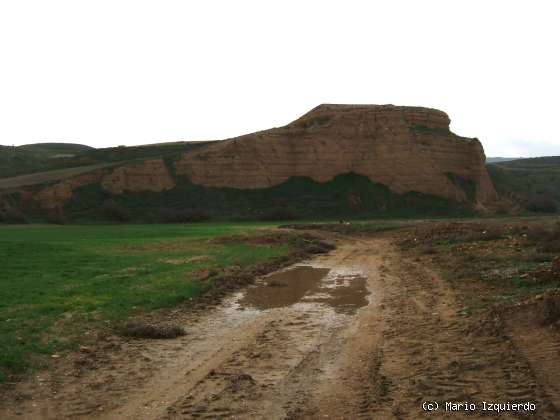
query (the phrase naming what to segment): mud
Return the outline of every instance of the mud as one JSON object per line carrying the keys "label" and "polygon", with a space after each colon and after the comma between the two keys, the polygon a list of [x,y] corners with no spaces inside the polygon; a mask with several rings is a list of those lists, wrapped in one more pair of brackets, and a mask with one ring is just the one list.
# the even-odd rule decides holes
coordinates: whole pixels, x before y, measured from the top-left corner
{"label": "mud", "polygon": [[[559,338],[551,328],[528,330],[517,322],[497,334],[469,334],[469,328],[477,321],[463,315],[457,294],[431,267],[402,253],[388,236],[358,239],[336,236],[337,249],[268,276],[258,278],[254,285],[233,291],[213,309],[187,314],[179,308],[165,316],[181,322],[188,334],[171,340],[125,340],[112,336],[99,338],[99,348],[81,351],[79,357],[61,356],[52,372],[39,372],[32,380],[17,387],[11,399],[4,399],[0,411],[0,418],[51,419],[88,418],[111,419],[323,419],[384,419],[461,418],[485,417],[481,412],[430,413],[422,410],[422,401],[454,401],[533,402],[538,409],[529,418],[560,419],[557,379]],[[518,414],[502,413],[492,418],[519,418]],[[535,343],[537,339],[544,345],[536,352]]]}
{"label": "mud", "polygon": [[270,276],[263,282],[254,287],[248,289],[244,296],[239,302],[243,306],[253,307],[259,309],[268,309],[289,306],[298,302],[309,292],[316,289],[323,278],[327,275],[330,270],[326,268],[316,268],[308,266],[297,266],[297,267],[274,274]]}
{"label": "mud", "polygon": [[263,310],[293,305],[299,302],[306,303],[320,303],[333,309],[337,313],[354,315],[360,307],[366,306],[368,302],[367,297],[369,293],[366,284],[367,279],[359,273],[352,273],[336,268],[330,268],[300,265],[293,268],[270,275],[261,282],[247,290],[239,301],[240,309],[251,308]]}

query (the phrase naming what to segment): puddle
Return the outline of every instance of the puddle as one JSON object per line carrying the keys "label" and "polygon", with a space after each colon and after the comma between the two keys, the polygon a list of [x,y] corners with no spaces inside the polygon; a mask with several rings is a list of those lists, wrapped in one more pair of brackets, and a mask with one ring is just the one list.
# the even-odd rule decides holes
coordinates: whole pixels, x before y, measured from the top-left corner
{"label": "puddle", "polygon": [[291,306],[299,302],[306,303],[320,303],[332,308],[337,313],[352,315],[360,308],[367,305],[369,292],[366,285],[366,278],[362,273],[348,270],[306,266],[297,266],[297,267],[269,276],[256,286],[248,289],[238,302],[241,307],[253,308],[260,310]]}
{"label": "puddle", "polygon": [[242,306],[248,306],[260,309],[268,309],[289,306],[298,302],[310,291],[318,287],[322,279],[326,277],[330,270],[327,268],[316,268],[308,266],[299,266],[292,269],[277,273],[267,277],[264,282],[255,287],[248,289],[245,295],[239,302]]}
{"label": "puddle", "polygon": [[321,296],[311,296],[309,301],[324,303],[331,307],[338,313],[353,315],[361,307],[365,307],[368,303],[367,296],[369,293],[366,286],[366,278],[358,275],[352,275],[348,276],[343,276],[335,277],[334,281],[334,285],[328,285],[318,290]]}

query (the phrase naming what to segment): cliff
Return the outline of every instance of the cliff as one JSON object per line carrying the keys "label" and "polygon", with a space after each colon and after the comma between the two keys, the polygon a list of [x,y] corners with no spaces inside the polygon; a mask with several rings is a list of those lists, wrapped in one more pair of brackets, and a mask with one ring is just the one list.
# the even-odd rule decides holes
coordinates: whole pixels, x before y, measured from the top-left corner
{"label": "cliff", "polygon": [[476,139],[459,137],[449,130],[450,119],[444,112],[427,108],[384,105],[321,105],[285,127],[263,131],[227,140],[181,155],[175,164],[177,175],[188,177],[193,183],[213,187],[231,187],[243,189],[265,188],[279,184],[294,176],[307,176],[319,182],[331,180],[338,174],[352,172],[366,176],[372,181],[384,184],[397,194],[413,191],[429,194],[461,202],[472,201],[481,207],[498,199],[485,168],[485,157],[481,143]]}
{"label": "cliff", "polygon": [[[352,173],[368,178],[371,182],[385,185],[392,193],[401,194],[416,192],[483,209],[492,207],[498,197],[487,173],[482,145],[478,140],[455,135],[449,130],[450,119],[444,112],[428,108],[385,105],[321,105],[286,126],[193,147],[189,147],[162,158],[136,159],[76,174],[76,168],[63,171],[57,179],[49,178],[50,171],[32,178],[44,177],[49,182],[18,189],[26,197],[31,196],[44,210],[63,206],[73,199],[76,190],[95,183],[104,194],[116,196],[129,193],[175,191],[181,177],[194,186],[222,188],[226,187],[250,191],[276,186],[294,177],[308,177],[320,183],[331,181],[339,175]],[[190,198],[177,193],[177,199],[189,201]],[[366,197],[356,197],[352,202],[354,207],[358,207],[357,201]],[[5,184],[10,185],[10,179],[4,179]]]}
{"label": "cliff", "polygon": [[176,185],[174,180],[162,159],[151,159],[138,163],[125,165],[112,169],[100,169],[61,181],[40,189],[34,196],[35,200],[39,202],[40,206],[45,209],[50,209],[63,206],[72,199],[74,190],[84,186],[99,183],[102,190],[111,194],[121,194],[128,191],[132,192],[145,191],[158,192],[172,188]]}

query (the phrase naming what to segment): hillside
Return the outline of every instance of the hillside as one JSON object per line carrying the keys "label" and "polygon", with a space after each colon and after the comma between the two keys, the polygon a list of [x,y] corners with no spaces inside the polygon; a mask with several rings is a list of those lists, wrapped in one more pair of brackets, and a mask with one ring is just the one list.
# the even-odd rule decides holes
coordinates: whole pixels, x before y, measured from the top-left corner
{"label": "hillside", "polygon": [[19,150],[23,150],[48,157],[56,157],[60,155],[74,155],[79,154],[86,151],[94,149],[93,147],[85,145],[73,143],[37,143],[33,144],[29,144],[16,147]]}
{"label": "hillside", "polygon": [[553,200],[556,204],[560,203],[560,156],[554,156],[552,157],[528,158],[505,162],[493,163],[487,165],[488,172],[496,189],[500,195],[511,197],[525,207],[535,198]]}
{"label": "hillside", "polygon": [[141,146],[125,146],[96,149],[85,145],[66,143],[41,143],[15,147],[9,146],[0,146],[0,179],[56,170],[129,161],[137,159],[172,156],[209,143],[204,141],[198,142],[175,142]]}
{"label": "hillside", "polygon": [[87,146],[74,144],[58,143],[45,143],[43,144],[35,144],[13,147],[15,146],[0,146],[0,178],[3,178],[66,167],[71,164],[68,158],[92,149]]}
{"label": "hillside", "polygon": [[309,217],[366,217],[378,215],[453,215],[491,208],[498,197],[486,172],[483,148],[478,140],[458,136],[449,130],[450,119],[444,112],[428,108],[385,105],[321,105],[286,126],[215,142],[180,142],[142,146],[81,150],[71,157],[47,161],[50,171],[2,179],[0,183],[4,206],[18,207],[39,218],[54,211],[76,220],[102,220],[106,217],[146,221],[163,219],[180,221],[195,213],[198,218],[237,219]]}
{"label": "hillside", "polygon": [[486,163],[496,163],[510,161],[521,159],[524,159],[520,157],[487,157],[486,159]]}

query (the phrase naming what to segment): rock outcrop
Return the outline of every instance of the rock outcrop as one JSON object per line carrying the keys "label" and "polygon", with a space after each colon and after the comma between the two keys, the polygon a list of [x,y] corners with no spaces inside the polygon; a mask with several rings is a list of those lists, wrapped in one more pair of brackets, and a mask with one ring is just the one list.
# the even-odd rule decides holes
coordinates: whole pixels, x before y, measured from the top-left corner
{"label": "rock outcrop", "polygon": [[67,202],[71,200],[73,195],[74,190],[80,187],[99,182],[104,172],[103,170],[98,170],[91,172],[68,179],[43,188],[32,197],[39,202],[40,206],[45,209],[52,209],[63,206]]}
{"label": "rock outcrop", "polygon": [[[461,202],[473,201],[481,207],[498,199],[485,168],[485,157],[481,143],[476,139],[460,137],[449,131],[450,118],[444,112],[427,108],[386,105],[321,105],[285,127],[259,132],[219,142],[183,155],[175,162],[177,175],[187,176],[193,183],[210,187],[231,187],[243,189],[265,188],[279,184],[294,176],[306,176],[320,182],[328,181],[339,174],[352,172],[366,176],[373,181],[384,184],[397,193],[413,191],[434,195]],[[458,179],[473,187],[473,197],[469,197],[468,191],[456,183]]]}
{"label": "rock outcrop", "polygon": [[162,159],[151,159],[138,164],[124,166],[117,168],[107,175],[101,180],[101,185],[104,190],[114,194],[120,194],[126,191],[152,191],[156,192],[174,188],[175,182]]}
{"label": "rock outcrop", "polygon": [[[457,202],[471,203],[480,209],[492,208],[498,197],[486,170],[483,148],[478,140],[455,135],[449,130],[450,119],[444,112],[428,108],[385,105],[321,105],[284,127],[267,130],[205,145],[173,157],[174,175],[170,172],[163,158],[154,158],[143,161],[132,161],[65,178],[40,188],[23,189],[22,193],[29,194],[45,209],[51,209],[65,205],[71,200],[76,189],[91,184],[98,184],[102,190],[110,194],[143,191],[158,192],[174,188],[178,177],[186,177],[192,183],[207,187],[228,187],[242,189],[255,189],[275,186],[293,177],[309,177],[318,182],[326,182],[341,174],[353,173],[368,177],[371,181],[383,184],[396,193],[418,192],[444,198]],[[348,197],[348,208],[360,208],[362,197]]]}
{"label": "rock outcrop", "polygon": [[138,163],[125,165],[112,169],[105,169],[97,170],[61,181],[41,189],[34,195],[34,199],[39,202],[40,206],[45,209],[51,209],[62,206],[72,199],[73,191],[78,188],[95,183],[100,183],[102,190],[112,194],[120,194],[126,191],[147,191],[158,192],[175,187],[175,181],[167,168],[163,159],[151,159]]}

